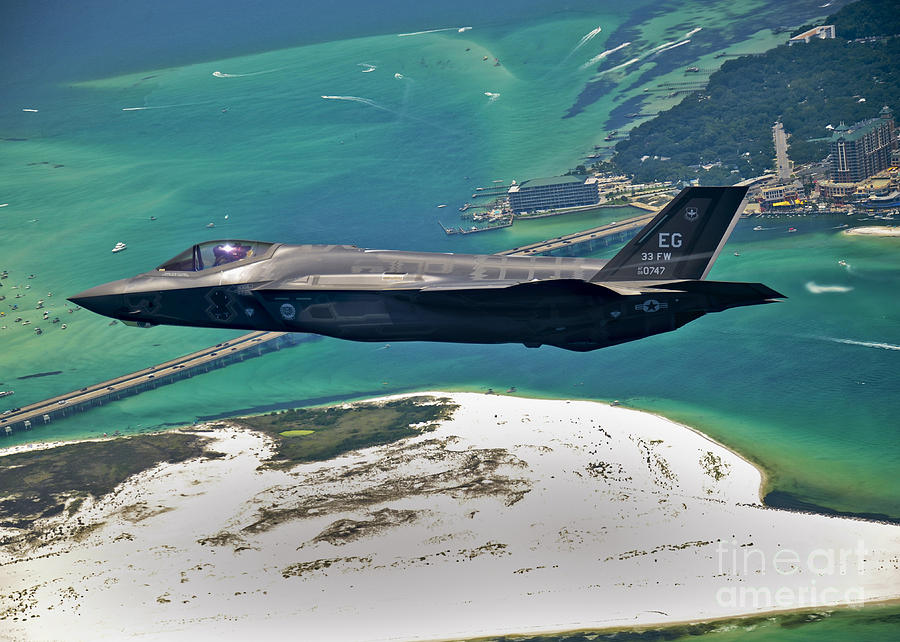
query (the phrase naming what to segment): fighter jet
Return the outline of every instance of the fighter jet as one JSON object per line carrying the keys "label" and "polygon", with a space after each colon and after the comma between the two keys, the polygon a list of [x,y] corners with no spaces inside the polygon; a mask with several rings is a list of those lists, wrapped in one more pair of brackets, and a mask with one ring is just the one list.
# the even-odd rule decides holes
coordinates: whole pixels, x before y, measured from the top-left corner
{"label": "fighter jet", "polygon": [[138,326],[171,325],[313,333],[350,340],[375,342],[426,341],[473,343],[521,343],[528,347],[549,345],[575,351],[589,351],[677,329],[707,313],[742,306],[770,303],[784,296],[762,284],[705,280],[739,218],[747,187],[687,187],[610,260],[533,256],[478,255],[365,249],[350,245],[302,245],[229,239],[196,244],[148,273],[94,287],[68,299],[94,312]]}

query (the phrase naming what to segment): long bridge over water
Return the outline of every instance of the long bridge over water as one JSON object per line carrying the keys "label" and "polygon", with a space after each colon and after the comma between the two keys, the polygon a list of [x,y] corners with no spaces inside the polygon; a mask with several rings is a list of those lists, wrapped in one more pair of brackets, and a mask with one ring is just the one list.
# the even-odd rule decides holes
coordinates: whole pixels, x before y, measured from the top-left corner
{"label": "long bridge over water", "polygon": [[[32,428],[130,396],[235,363],[302,342],[311,335],[278,332],[254,332],[154,366],[25,406],[10,413],[0,416],[0,434],[9,435],[15,430]],[[656,210],[645,205],[650,211],[645,214],[579,232],[497,253],[503,255],[533,256],[538,255],[572,256],[593,251],[629,240],[656,215]]]}
{"label": "long bridge over water", "polygon": [[47,424],[53,420],[62,418],[130,396],[254,357],[291,345],[302,342],[306,336],[280,332],[253,332],[235,339],[135,372],[35,403],[27,405],[11,413],[0,416],[0,432],[8,435],[14,430],[30,428]]}
{"label": "long bridge over water", "polygon": [[594,251],[629,240],[656,215],[656,210],[645,214],[582,231],[500,252],[497,254],[506,255],[530,256],[539,255],[566,256],[574,256]]}

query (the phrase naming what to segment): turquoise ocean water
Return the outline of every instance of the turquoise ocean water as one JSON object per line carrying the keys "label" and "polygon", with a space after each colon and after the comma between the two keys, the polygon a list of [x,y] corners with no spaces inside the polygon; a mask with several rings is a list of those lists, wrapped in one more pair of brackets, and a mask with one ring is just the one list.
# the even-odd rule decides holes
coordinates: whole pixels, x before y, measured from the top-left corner
{"label": "turquoise ocean water", "polygon": [[[494,252],[626,216],[628,210],[519,223],[509,230],[446,238],[437,223],[458,224],[457,209],[479,185],[563,173],[600,145],[609,129],[626,129],[625,111],[657,111],[679,100],[642,89],[684,79],[684,66],[713,67],[718,52],[758,52],[786,40],[774,27],[801,24],[828,11],[817,2],[756,2],[612,3],[498,3],[486,9],[473,2],[435,9],[395,2],[376,14],[362,3],[344,3],[339,19],[325,8],[246,14],[238,4],[198,2],[191,10],[164,2],[154,10],[98,2],[84,15],[62,10],[49,17],[51,3],[12,4],[0,29],[5,99],[0,104],[0,205],[0,268],[10,271],[1,288],[0,389],[15,389],[15,396],[0,399],[0,410],[25,405],[240,335],[236,332],[177,328],[131,329],[84,311],[68,313],[63,298],[93,285],[148,270],[200,240],[229,237],[435,251]],[[789,296],[785,303],[713,314],[669,334],[588,354],[513,346],[394,344],[389,347],[322,339],[200,376],[5,440],[2,444],[154,429],[242,411],[422,389],[516,390],[520,395],[617,400],[694,425],[765,467],[775,489],[828,509],[900,517],[897,370],[900,353],[900,310],[894,293],[900,262],[896,239],[845,238],[836,227],[854,219],[767,219],[761,232],[741,222],[710,278],[762,282]],[[47,327],[35,305],[38,299],[69,328]],[[109,251],[120,240],[129,250],[115,255]]]}

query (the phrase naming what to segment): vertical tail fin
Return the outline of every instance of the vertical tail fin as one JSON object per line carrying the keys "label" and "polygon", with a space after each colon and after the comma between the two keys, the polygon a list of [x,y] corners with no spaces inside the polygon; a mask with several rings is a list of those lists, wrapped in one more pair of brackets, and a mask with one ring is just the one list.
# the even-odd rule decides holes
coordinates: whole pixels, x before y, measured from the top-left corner
{"label": "vertical tail fin", "polygon": [[677,279],[698,280],[705,278],[740,217],[748,187],[690,187],[683,190],[647,225],[590,280],[594,281],[652,281]]}

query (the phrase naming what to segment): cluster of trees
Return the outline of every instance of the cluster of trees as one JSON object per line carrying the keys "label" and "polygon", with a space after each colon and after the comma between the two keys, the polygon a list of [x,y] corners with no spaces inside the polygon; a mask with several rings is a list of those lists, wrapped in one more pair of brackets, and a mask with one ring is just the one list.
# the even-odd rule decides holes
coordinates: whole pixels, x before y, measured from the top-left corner
{"label": "cluster of trees", "polygon": [[823,24],[834,24],[836,28],[836,33],[840,38],[851,39],[896,35],[900,34],[900,13],[898,9],[896,0],[864,0],[847,5],[834,14]]}
{"label": "cluster of trees", "polygon": [[[615,166],[640,181],[700,178],[706,184],[728,184],[760,174],[774,166],[774,147],[771,127],[779,119],[790,136],[790,158],[800,164],[819,160],[827,155],[829,131],[824,127],[876,117],[884,104],[900,111],[900,37],[864,43],[847,42],[847,34],[879,35],[892,29],[900,13],[886,7],[894,4],[883,0],[863,0],[839,11],[825,22],[836,24],[837,38],[790,46],[782,45],[760,56],[748,56],[729,61],[711,76],[706,89],[687,96],[680,104],[629,132],[629,137],[616,145]],[[880,11],[884,23],[879,30],[863,31]],[[697,165],[714,165],[705,171]]]}

